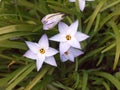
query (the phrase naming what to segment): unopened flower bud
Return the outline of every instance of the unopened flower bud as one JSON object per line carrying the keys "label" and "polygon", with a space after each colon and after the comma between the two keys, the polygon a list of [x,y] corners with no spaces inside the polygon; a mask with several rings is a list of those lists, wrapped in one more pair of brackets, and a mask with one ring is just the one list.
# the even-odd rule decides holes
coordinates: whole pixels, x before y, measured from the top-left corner
{"label": "unopened flower bud", "polygon": [[59,22],[64,18],[65,14],[61,13],[52,13],[54,14],[49,14],[42,18],[41,22],[43,23],[43,28],[44,30],[48,30],[52,28]]}

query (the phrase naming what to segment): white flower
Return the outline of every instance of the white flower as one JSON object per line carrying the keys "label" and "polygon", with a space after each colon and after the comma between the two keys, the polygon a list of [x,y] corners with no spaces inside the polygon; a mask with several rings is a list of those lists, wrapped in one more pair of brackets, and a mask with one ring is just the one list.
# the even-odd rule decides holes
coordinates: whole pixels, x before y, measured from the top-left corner
{"label": "white flower", "polygon": [[36,60],[37,70],[38,72],[42,66],[43,62],[47,63],[53,66],[57,66],[56,62],[53,56],[54,55],[58,53],[58,51],[57,50],[50,47],[49,48],[48,38],[46,34],[44,34],[41,38],[38,43],[30,42],[31,41],[26,41],[26,43],[29,48],[29,50],[23,55],[26,57],[31,59]]}
{"label": "white flower", "polygon": [[55,41],[60,42],[59,49],[61,51],[59,52],[63,54],[65,52],[72,46],[73,47],[81,49],[81,47],[79,43],[79,42],[84,40],[88,38],[89,36],[83,33],[79,32],[77,32],[78,24],[78,20],[76,21],[69,26],[62,22],[61,21],[58,25],[59,31],[60,33],[50,38],[50,40],[51,40]]}
{"label": "white flower", "polygon": [[64,62],[68,60],[72,61],[73,62],[74,62],[74,58],[84,53],[80,50],[72,47],[71,46],[68,50],[68,52],[67,50],[64,54],[60,54],[61,61]]}
{"label": "white flower", "polygon": [[[93,0],[78,0],[79,3],[79,7],[81,11],[83,11],[85,7],[85,1],[95,1]],[[75,2],[77,0],[68,0],[71,2]]]}
{"label": "white flower", "polygon": [[52,13],[54,14],[49,14],[42,18],[41,22],[43,23],[43,28],[44,30],[48,30],[52,28],[59,22],[63,19],[65,14],[61,13]]}

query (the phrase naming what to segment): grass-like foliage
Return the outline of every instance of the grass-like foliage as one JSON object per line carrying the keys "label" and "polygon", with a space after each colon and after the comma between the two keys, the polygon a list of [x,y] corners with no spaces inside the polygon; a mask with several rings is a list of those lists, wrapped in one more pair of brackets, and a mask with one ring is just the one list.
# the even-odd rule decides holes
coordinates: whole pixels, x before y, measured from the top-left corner
{"label": "grass-like foliage", "polygon": [[[79,8],[78,0],[75,2],[69,2],[69,0],[2,0],[0,3],[0,90],[120,90],[120,63],[119,59],[120,55],[120,0],[95,0],[90,2],[86,1],[85,8],[83,12]],[[78,31],[86,34],[90,36],[87,40],[80,42],[82,47],[83,54],[76,58],[75,57],[75,62],[65,61],[67,62],[61,62],[59,54],[55,55],[55,57],[57,64],[57,68],[44,63],[41,69],[37,73],[35,60],[32,60],[25,57],[23,55],[28,49],[27,44],[26,46],[25,41],[38,42],[41,36],[46,33],[50,37],[58,33],[58,27],[57,25],[53,28],[47,31],[43,30],[43,25],[41,19],[48,14],[60,12],[66,14],[62,21],[69,25],[78,19],[79,23]],[[50,46],[58,49],[58,43],[56,42],[50,41]]]}

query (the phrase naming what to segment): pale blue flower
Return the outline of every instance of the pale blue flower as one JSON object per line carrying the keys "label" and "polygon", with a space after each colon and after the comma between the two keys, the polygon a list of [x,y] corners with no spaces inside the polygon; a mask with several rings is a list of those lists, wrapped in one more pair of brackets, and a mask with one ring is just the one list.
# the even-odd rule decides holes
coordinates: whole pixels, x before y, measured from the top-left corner
{"label": "pale blue flower", "polygon": [[60,52],[61,54],[62,52],[62,54],[68,50],[71,46],[76,48],[81,49],[80,43],[78,43],[88,38],[89,36],[83,33],[79,32],[77,32],[78,26],[78,20],[76,21],[69,26],[62,22],[61,21],[58,25],[59,31],[60,33],[50,38],[50,40],[51,40],[55,41],[60,42],[59,48]]}
{"label": "pale blue flower", "polygon": [[43,62],[44,62],[53,66],[57,66],[56,62],[53,56],[54,55],[58,53],[58,51],[57,50],[50,47],[49,48],[48,38],[46,34],[44,34],[41,38],[38,43],[30,42],[31,41],[26,41],[26,43],[29,49],[24,55],[26,57],[31,59],[36,60],[37,71],[39,71],[42,66]]}
{"label": "pale blue flower", "polygon": [[67,50],[69,51],[64,52],[64,54],[60,54],[60,58],[62,62],[64,62],[68,60],[69,60],[73,62],[74,62],[74,58],[78,56],[83,54],[83,52],[81,50],[71,47]]}

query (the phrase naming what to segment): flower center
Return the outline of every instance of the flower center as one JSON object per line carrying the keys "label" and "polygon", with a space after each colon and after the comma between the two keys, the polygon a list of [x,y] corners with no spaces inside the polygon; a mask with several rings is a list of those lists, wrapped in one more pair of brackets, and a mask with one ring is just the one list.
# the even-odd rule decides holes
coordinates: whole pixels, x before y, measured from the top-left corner
{"label": "flower center", "polygon": [[42,47],[40,50],[41,55],[42,54],[46,53],[45,52],[45,51]]}
{"label": "flower center", "polygon": [[67,51],[64,53],[67,55],[70,53]]}
{"label": "flower center", "polygon": [[71,40],[71,36],[70,35],[66,35],[66,38],[67,40]]}

